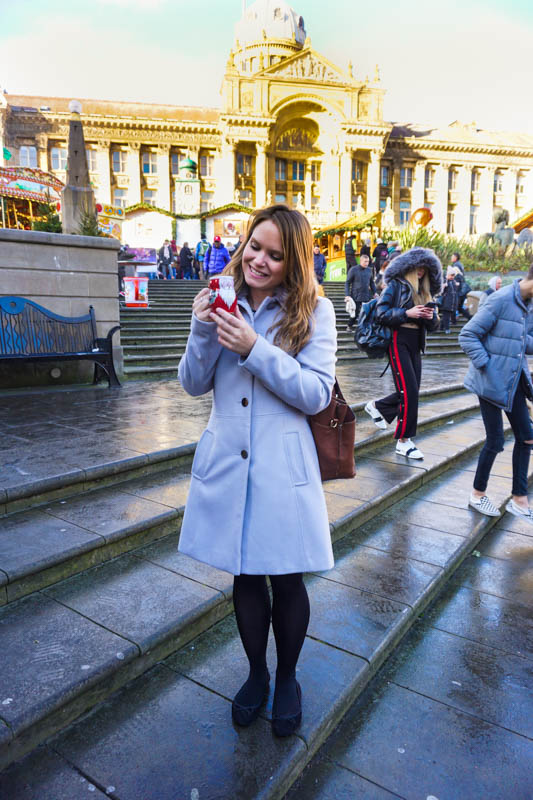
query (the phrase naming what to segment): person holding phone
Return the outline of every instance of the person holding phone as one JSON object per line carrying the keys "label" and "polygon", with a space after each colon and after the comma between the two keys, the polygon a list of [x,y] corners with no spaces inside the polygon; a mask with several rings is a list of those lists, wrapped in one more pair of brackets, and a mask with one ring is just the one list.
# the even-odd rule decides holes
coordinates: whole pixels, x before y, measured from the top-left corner
{"label": "person holding phone", "polygon": [[423,454],[411,439],[416,435],[418,412],[418,404],[421,376],[421,354],[425,351],[426,332],[436,330],[440,322],[434,297],[442,291],[442,265],[435,253],[430,249],[415,247],[393,259],[384,274],[385,288],[378,301],[376,308],[376,321],[393,329],[388,355],[396,390],[386,397],[375,401],[371,399],[364,408],[378,427],[384,429],[396,418],[397,422],[394,437],[397,441],[396,454],[413,459],[423,459]]}

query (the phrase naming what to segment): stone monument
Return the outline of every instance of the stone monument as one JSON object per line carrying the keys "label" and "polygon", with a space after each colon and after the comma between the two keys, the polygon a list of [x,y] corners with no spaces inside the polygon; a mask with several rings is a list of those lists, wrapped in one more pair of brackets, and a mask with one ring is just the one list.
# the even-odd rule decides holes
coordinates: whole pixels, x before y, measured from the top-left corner
{"label": "stone monument", "polygon": [[79,233],[83,218],[85,214],[95,214],[95,204],[94,193],[90,183],[83,129],[81,121],[81,104],[77,101],[71,101],[69,109],[72,114],[69,126],[68,155],[66,185],[62,193],[62,224],[63,232],[68,234]]}

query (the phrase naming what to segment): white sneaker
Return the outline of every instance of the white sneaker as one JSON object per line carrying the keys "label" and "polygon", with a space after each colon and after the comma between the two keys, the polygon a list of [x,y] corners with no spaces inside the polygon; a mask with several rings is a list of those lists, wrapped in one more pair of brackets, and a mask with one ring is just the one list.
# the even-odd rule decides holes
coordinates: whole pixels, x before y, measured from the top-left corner
{"label": "white sneaker", "polygon": [[513,499],[510,499],[506,505],[506,510],[510,513],[527,521],[533,524],[533,513],[530,507],[527,508],[527,510],[515,503]]}
{"label": "white sneaker", "polygon": [[388,427],[386,422],[377,409],[373,400],[371,400],[365,405],[364,410],[367,414],[369,414],[377,427],[381,429],[385,429]]}
{"label": "white sneaker", "polygon": [[396,453],[400,455],[405,456],[409,458],[418,460],[424,458],[423,454],[410,439],[409,439],[404,442],[398,441],[396,447]]}
{"label": "white sneaker", "polygon": [[500,511],[486,494],[481,497],[477,497],[471,494],[469,501],[469,505],[482,514],[493,517],[500,517]]}

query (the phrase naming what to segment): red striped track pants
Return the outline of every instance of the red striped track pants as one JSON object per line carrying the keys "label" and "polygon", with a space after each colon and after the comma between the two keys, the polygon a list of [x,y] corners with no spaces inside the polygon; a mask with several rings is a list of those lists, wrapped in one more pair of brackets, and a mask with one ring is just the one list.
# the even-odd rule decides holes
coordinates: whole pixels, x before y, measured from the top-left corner
{"label": "red striped track pants", "polygon": [[418,404],[421,375],[421,361],[419,331],[415,329],[401,327],[394,331],[389,351],[389,358],[396,391],[388,396],[376,401],[375,406],[384,419],[390,424],[397,417],[397,424],[394,436],[397,439],[410,438],[416,435],[418,412]]}

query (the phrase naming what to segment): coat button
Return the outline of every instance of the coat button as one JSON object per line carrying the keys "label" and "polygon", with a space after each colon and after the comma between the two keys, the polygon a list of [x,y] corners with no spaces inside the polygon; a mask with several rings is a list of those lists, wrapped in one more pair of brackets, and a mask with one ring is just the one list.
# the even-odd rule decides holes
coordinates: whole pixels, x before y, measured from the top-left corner
{"label": "coat button", "polygon": [[245,396],[241,401],[242,406],[246,407],[247,405],[248,407],[248,402],[249,402],[247,398]]}
{"label": "coat button", "polygon": [[243,459],[247,459],[248,457],[248,452],[246,450],[242,450],[241,452],[241,456]]}

